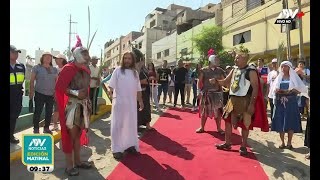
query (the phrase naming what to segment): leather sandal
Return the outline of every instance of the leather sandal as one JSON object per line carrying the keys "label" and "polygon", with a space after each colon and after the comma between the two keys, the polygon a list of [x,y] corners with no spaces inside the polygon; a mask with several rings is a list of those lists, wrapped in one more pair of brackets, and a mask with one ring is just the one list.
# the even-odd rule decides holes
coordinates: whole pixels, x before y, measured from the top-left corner
{"label": "leather sandal", "polygon": [[287,145],[286,148],[290,150],[294,149],[293,148],[293,146],[291,145]]}
{"label": "leather sandal", "polygon": [[279,149],[285,149],[287,147],[283,144],[279,146]]}
{"label": "leather sandal", "polygon": [[122,159],[123,157],[123,153],[119,152],[117,153],[113,153],[113,157],[118,161]]}
{"label": "leather sandal", "polygon": [[239,151],[241,156],[245,156],[249,154],[248,153],[247,148],[242,146],[242,148],[241,146]]}
{"label": "leather sandal", "polygon": [[204,133],[205,132],[204,129],[200,128],[196,130],[196,133]]}
{"label": "leather sandal", "polygon": [[65,172],[68,176],[78,176],[79,174],[79,173],[78,169],[74,168],[68,169],[66,167]]}
{"label": "leather sandal", "polygon": [[215,145],[217,149],[222,150],[230,150],[231,148],[231,144],[223,143],[224,144],[219,144]]}
{"label": "leather sandal", "polygon": [[137,152],[134,146],[131,147],[126,150],[128,153],[135,154],[139,154],[138,150]]}

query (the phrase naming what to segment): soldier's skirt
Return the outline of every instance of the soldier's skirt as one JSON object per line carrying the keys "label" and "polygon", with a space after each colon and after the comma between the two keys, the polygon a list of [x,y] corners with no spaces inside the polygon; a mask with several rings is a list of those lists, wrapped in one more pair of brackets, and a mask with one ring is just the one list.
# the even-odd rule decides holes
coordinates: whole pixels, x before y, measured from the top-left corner
{"label": "soldier's skirt", "polygon": [[204,93],[200,100],[200,104],[199,113],[200,117],[204,117],[205,118],[209,117],[212,118],[212,117],[217,118],[220,114],[221,116],[223,105],[223,92],[210,92],[210,91]]}

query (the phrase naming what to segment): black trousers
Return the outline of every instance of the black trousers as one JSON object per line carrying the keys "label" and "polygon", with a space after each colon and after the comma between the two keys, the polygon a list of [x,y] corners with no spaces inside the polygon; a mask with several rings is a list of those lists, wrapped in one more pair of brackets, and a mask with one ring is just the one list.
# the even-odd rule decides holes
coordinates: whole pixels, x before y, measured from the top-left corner
{"label": "black trousers", "polygon": [[142,91],[142,97],[144,105],[144,107],[142,111],[139,111],[139,104],[137,101],[138,105],[137,106],[138,126],[142,125],[146,125],[147,123],[151,122],[151,111],[150,98],[150,94],[151,94],[149,90],[144,90],[146,91]]}
{"label": "black trousers", "polygon": [[49,128],[51,121],[53,111],[54,97],[55,96],[50,96],[39,93],[36,90],[34,99],[35,103],[35,110],[33,118],[34,129],[39,129],[39,126],[40,118],[44,105],[45,107],[45,124],[44,128]]}
{"label": "black trousers", "polygon": [[270,112],[271,116],[271,122],[273,119],[274,108],[273,99],[271,98],[269,98],[269,102],[271,110],[271,114]]}
{"label": "black trousers", "polygon": [[193,85],[193,93],[194,97],[193,98],[193,107],[196,107],[196,105],[199,106],[199,98],[197,96],[197,80]]}
{"label": "black trousers", "polygon": [[[92,106],[92,115],[93,114],[97,112],[98,110],[97,103],[97,99],[99,92],[99,87],[95,88],[90,88],[90,97],[92,104],[93,107]],[[96,93],[94,98],[94,91],[96,88]],[[95,108],[95,112],[93,112],[94,108],[93,108],[94,106]],[[95,103],[95,104],[92,103],[96,102]]]}
{"label": "black trousers", "polygon": [[19,116],[21,112],[22,106],[22,99],[23,93],[21,89],[10,89],[10,138],[13,138],[14,132],[16,125],[16,121]]}
{"label": "black trousers", "polygon": [[174,105],[178,104],[177,103],[177,100],[179,92],[180,92],[181,100],[181,105],[184,106],[185,104],[185,97],[184,93],[185,85],[184,83],[175,83],[175,90]]}

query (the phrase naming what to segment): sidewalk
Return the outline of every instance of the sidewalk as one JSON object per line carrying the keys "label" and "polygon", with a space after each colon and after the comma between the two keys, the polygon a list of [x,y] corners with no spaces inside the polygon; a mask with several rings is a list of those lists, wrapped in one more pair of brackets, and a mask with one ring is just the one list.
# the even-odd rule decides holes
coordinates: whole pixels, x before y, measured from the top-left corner
{"label": "sidewalk", "polygon": [[[21,155],[22,149],[21,151],[22,141],[22,135],[25,134],[33,134],[33,129],[32,127],[22,131],[15,134],[15,137],[19,139],[20,141],[20,143],[18,144],[14,144],[10,143],[10,162],[21,159]],[[106,113],[111,111],[111,105],[101,105],[99,110],[98,115],[91,116],[90,121],[92,122],[103,116]],[[60,131],[53,131],[53,137],[55,142],[59,141],[61,139],[61,135]],[[40,133],[41,133],[43,128],[41,126],[40,129]],[[52,129],[54,125],[50,125],[50,129]]]}

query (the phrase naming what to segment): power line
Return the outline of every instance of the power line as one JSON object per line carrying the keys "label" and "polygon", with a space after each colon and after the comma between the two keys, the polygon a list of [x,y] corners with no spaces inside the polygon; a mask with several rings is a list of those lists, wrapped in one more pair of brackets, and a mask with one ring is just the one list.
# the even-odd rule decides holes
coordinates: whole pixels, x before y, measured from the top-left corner
{"label": "power line", "polygon": [[[236,19],[231,16],[229,17],[222,22],[222,24],[223,24],[230,21],[235,20],[237,22],[238,22]],[[261,3],[261,1],[256,1],[249,4],[250,5],[260,5]],[[241,11],[245,8],[247,8],[247,6],[245,6],[243,7],[236,12],[235,13],[235,14],[240,12]],[[239,18],[238,16],[237,19],[239,19],[243,17],[245,15],[247,15],[247,13],[242,14]],[[154,46],[166,46],[169,44],[162,44],[164,45],[160,44],[162,45],[151,45]],[[180,43],[183,43],[189,41],[189,39],[188,40],[184,40],[184,41]],[[202,3],[201,4],[202,6]],[[230,19],[231,18],[233,19]]]}
{"label": "power line", "polygon": [[246,14],[248,13],[243,14],[243,16],[242,17],[245,15],[249,15],[246,17],[242,18],[241,19],[241,20],[235,22],[226,27],[227,28],[228,28],[237,23],[248,18],[257,13],[263,10],[264,10],[269,7],[279,2],[277,1],[275,2],[274,2],[271,4],[259,10],[254,12],[251,14]]}
{"label": "power line", "polygon": [[[230,21],[234,21],[233,20],[237,22],[238,22],[238,20],[242,18],[244,16],[248,14],[248,11],[246,11],[246,12],[240,15],[240,17],[237,17],[237,19],[234,18],[233,15],[229,17],[222,22],[221,23],[222,25]],[[257,1],[250,3],[249,6],[260,5],[261,5],[261,1]],[[248,6],[249,5],[245,6],[240,9],[233,14],[236,14],[240,12],[245,9],[247,9]],[[274,4],[278,2],[274,2],[273,4]]]}

